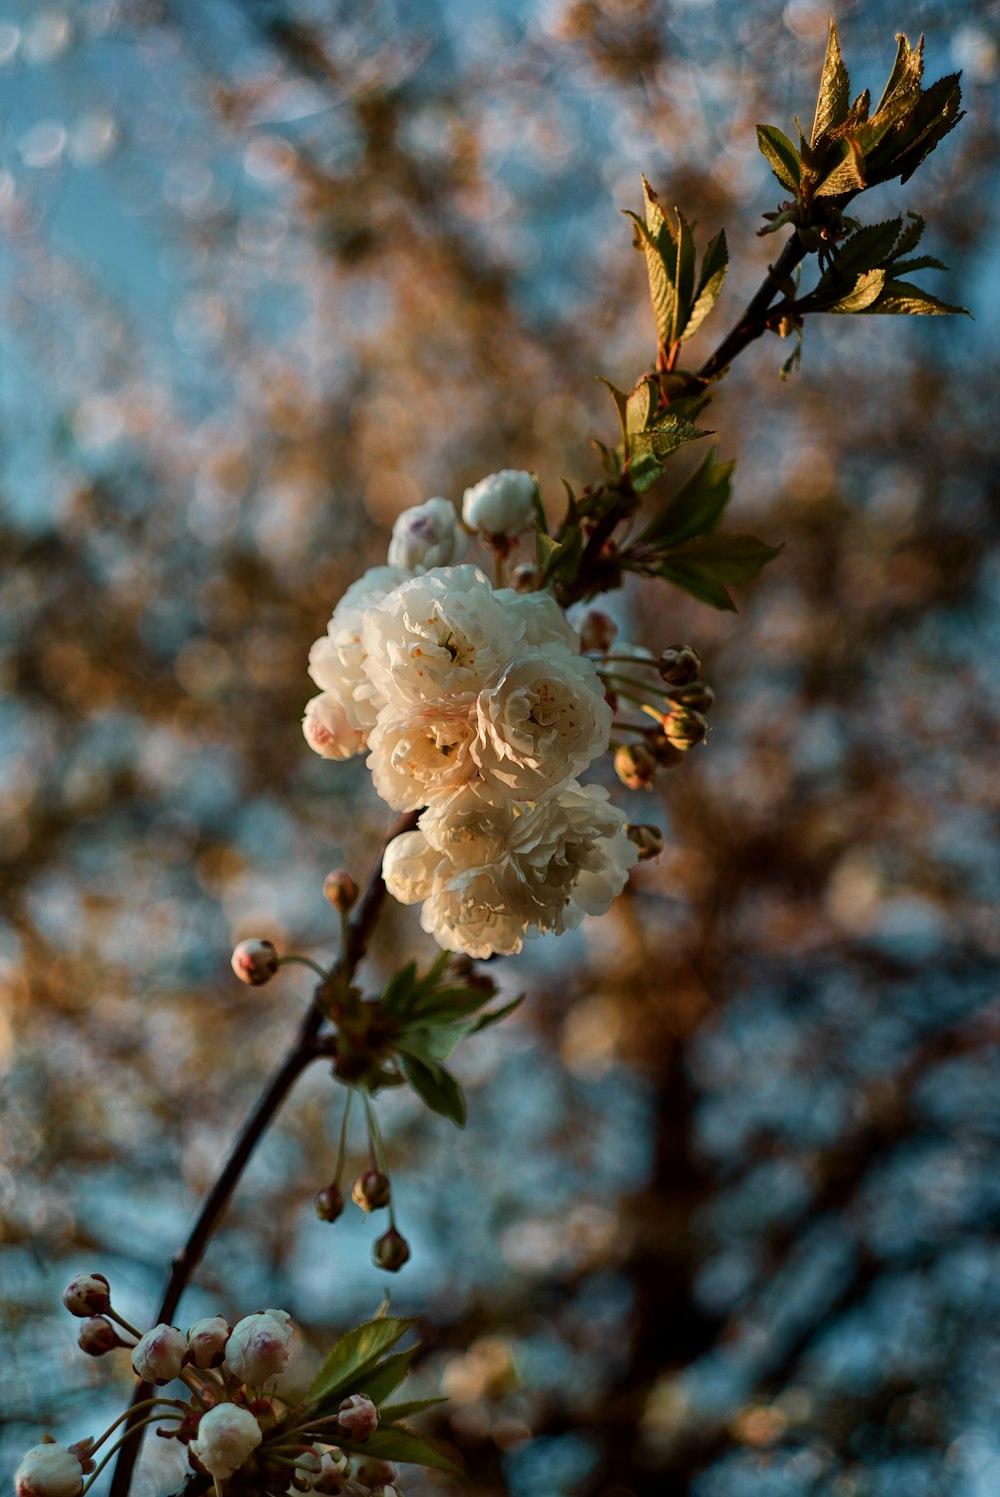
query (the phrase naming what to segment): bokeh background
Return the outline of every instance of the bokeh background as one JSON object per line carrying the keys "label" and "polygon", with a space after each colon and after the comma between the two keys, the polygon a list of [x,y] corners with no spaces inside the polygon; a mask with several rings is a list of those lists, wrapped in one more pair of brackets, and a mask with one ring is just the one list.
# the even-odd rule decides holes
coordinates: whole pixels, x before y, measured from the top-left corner
{"label": "bokeh background", "polygon": [[[343,862],[363,876],[387,820],[361,764],[318,761],[300,738],[307,650],[346,583],[383,556],[398,511],[503,466],[536,467],[555,510],[562,477],[596,478],[588,437],[615,431],[599,372],[626,386],[653,358],[642,263],[619,209],[641,203],[639,173],[732,246],[730,282],[689,358],[703,357],[734,319],[777,249],[754,231],[779,194],[755,146],[754,123],[811,116],[828,8],[811,0],[273,0],[5,0],[0,10],[1,375],[0,1060],[2,1067],[0,1462],[7,1472],[44,1429],[70,1439],[103,1427],[127,1395],[127,1367],[83,1358],[57,1294],[72,1270],[101,1267],[125,1309],[147,1324],[171,1253],[309,995],[307,973],[247,991],[228,972],[232,942],[253,933],[325,959],[337,946],[321,878]],[[685,639],[701,648],[718,698],[711,739],[647,797],[617,788],[631,818],[663,824],[668,845],[603,920],[490,967],[505,992],[528,991],[523,1009],[455,1057],[472,1109],[464,1135],[396,1094],[380,1102],[412,1264],[391,1281],[369,1264],[372,1221],[315,1222],[309,1198],[329,1177],[342,1096],[319,1067],[302,1082],[256,1159],[185,1303],[186,1317],[282,1304],[301,1325],[303,1366],[335,1329],[374,1309],[388,1281],[396,1310],[425,1317],[419,1382],[452,1400],[424,1426],[465,1456],[468,1478],[414,1477],[407,1492],[526,1497],[891,1497],[985,1497],[1000,1490],[1000,850],[996,94],[1000,9],[995,2],[844,3],[835,7],[853,83],[880,91],[900,28],[926,33],[929,76],[964,68],[968,116],[909,185],[879,189],[859,206],[868,222],[911,208],[928,216],[927,246],[953,268],[926,283],[977,319],[831,319],[807,328],[802,372],[778,382],[786,348],[770,337],[745,353],[711,409],[724,458],[739,458],[735,522],[787,547],[729,616],[652,585],[612,601],[625,636],[656,649]],[[405,954],[432,955],[411,911],[393,910],[364,973],[372,989]],[[174,1447],[154,1440],[136,1490],[148,1496],[175,1483]]]}

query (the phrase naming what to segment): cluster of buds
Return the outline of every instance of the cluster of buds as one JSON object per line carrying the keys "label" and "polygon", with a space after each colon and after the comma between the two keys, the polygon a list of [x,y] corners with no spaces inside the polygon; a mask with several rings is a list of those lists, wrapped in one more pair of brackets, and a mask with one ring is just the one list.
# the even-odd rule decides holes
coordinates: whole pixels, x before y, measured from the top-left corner
{"label": "cluster of buds", "polygon": [[[639,699],[643,711],[658,723],[655,729],[629,728],[637,740],[620,744],[615,750],[614,765],[619,779],[631,790],[651,789],[658,769],[673,767],[682,760],[684,753],[705,740],[709,729],[706,715],[714,701],[714,692],[701,678],[701,660],[697,651],[686,644],[665,649],[658,660],[638,654],[610,657],[606,678],[613,683],[615,679],[614,661],[625,659],[630,668],[655,669],[663,685],[655,688],[664,705],[657,707]],[[654,857],[661,848],[654,846],[656,839],[634,835],[640,829],[634,828],[629,835],[639,848],[641,857]],[[649,695],[654,693],[654,687],[638,682]]]}
{"label": "cluster of buds", "polygon": [[705,740],[708,732],[707,714],[714,702],[714,692],[701,678],[701,657],[692,647],[684,645],[669,648],[662,653],[658,666],[659,673],[666,686],[664,695],[672,704],[672,710],[662,717],[663,736],[673,748],[685,752]]}
{"label": "cluster of buds", "polygon": [[[295,1461],[289,1488],[289,1497],[296,1493],[319,1493],[326,1497],[337,1497],[341,1494],[348,1494],[352,1497],[403,1497],[395,1467],[389,1462],[366,1456],[350,1456],[338,1447],[315,1443],[308,1447]],[[370,1437],[370,1433],[362,1437],[344,1432],[343,1437],[357,1444]],[[375,1414],[374,1406],[364,1399]],[[357,1396],[349,1402],[360,1401]]]}

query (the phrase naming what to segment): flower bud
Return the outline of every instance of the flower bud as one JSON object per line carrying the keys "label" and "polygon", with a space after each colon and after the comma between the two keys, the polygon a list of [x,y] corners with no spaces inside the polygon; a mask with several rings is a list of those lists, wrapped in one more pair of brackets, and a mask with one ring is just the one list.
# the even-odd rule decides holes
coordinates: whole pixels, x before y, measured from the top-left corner
{"label": "flower bud", "polygon": [[241,1383],[260,1388],[270,1378],[283,1372],[289,1360],[292,1331],[287,1311],[271,1309],[245,1317],[237,1323],[225,1346],[225,1363]]}
{"label": "flower bud", "polygon": [[179,1375],[186,1358],[187,1350],[187,1339],[180,1330],[162,1322],[146,1333],[132,1351],[131,1361],[134,1371],[145,1381],[161,1386],[167,1384]]}
{"label": "flower bud", "polygon": [[373,1244],[373,1262],[385,1271],[397,1272],[411,1256],[410,1247],[406,1240],[394,1227],[384,1234]]}
{"label": "flower bud", "polygon": [[83,1485],[83,1466],[77,1456],[61,1445],[47,1439],[40,1444],[29,1449],[21,1461],[15,1473],[15,1486],[18,1497],[76,1497]]}
{"label": "flower bud", "polygon": [[189,1449],[208,1473],[218,1480],[226,1480],[243,1465],[262,1440],[262,1432],[255,1417],[248,1409],[229,1403],[222,1403],[208,1410],[201,1418],[196,1439],[191,1441]]}
{"label": "flower bud", "polygon": [[219,1366],[224,1360],[226,1344],[231,1333],[231,1329],[227,1321],[220,1315],[200,1320],[190,1327],[187,1333],[187,1343],[189,1360],[198,1370],[205,1370]]}
{"label": "flower bud", "polygon": [[665,695],[679,707],[703,714],[710,710],[715,700],[715,693],[707,684],[699,679],[687,685],[668,689]]}
{"label": "flower bud", "polygon": [[617,635],[618,629],[613,619],[603,611],[591,610],[584,617],[579,627],[581,648],[584,652],[596,651],[606,655]]}
{"label": "flower bud", "polygon": [[663,732],[666,739],[672,746],[682,751],[686,751],[702,742],[707,735],[708,729],[707,721],[700,713],[683,709],[667,715],[663,720]]}
{"label": "flower bud", "polygon": [[388,550],[388,566],[420,574],[432,568],[456,565],[465,558],[469,547],[468,537],[459,526],[457,513],[452,503],[445,498],[435,497],[418,506],[403,511],[395,522]]}
{"label": "flower bud", "polygon": [[518,592],[522,593],[536,591],[539,581],[539,575],[537,567],[531,563],[523,562],[513,567],[510,572],[510,585]]}
{"label": "flower bud", "polygon": [[273,943],[265,939],[249,939],[240,942],[233,951],[231,963],[235,975],[245,984],[253,986],[262,985],[270,980],[278,969],[278,955]]}
{"label": "flower bud", "polygon": [[345,1454],[335,1447],[326,1448],[314,1444],[312,1451],[316,1459],[316,1464],[309,1476],[308,1483],[311,1488],[327,1497],[335,1497],[344,1492],[351,1475],[351,1462]]}
{"label": "flower bud", "polygon": [[642,741],[632,744],[622,744],[616,751],[614,757],[614,766],[619,779],[630,789],[651,789],[656,769],[656,757]]}
{"label": "flower bud", "polygon": [[115,1326],[103,1316],[95,1316],[84,1321],[80,1328],[78,1339],[79,1346],[87,1354],[94,1357],[99,1357],[126,1344],[119,1336]]}
{"label": "flower bud", "polygon": [[463,502],[463,518],[467,526],[491,539],[499,537],[514,537],[531,529],[533,525],[535,482],[531,474],[524,471],[506,469],[486,477],[465,491]]}
{"label": "flower bud", "polygon": [[346,869],[337,869],[328,874],[324,880],[323,889],[324,896],[333,907],[343,914],[349,912],[359,897],[358,885]]}
{"label": "flower bud", "polygon": [[628,839],[639,849],[639,861],[644,861],[657,857],[663,850],[665,843],[664,835],[661,829],[653,825],[646,824],[628,825],[627,830]]}
{"label": "flower bud", "polygon": [[354,1476],[361,1485],[373,1488],[383,1488],[394,1483],[397,1479],[398,1473],[396,1467],[390,1462],[367,1455],[356,1458],[354,1465]]}
{"label": "flower bud", "polygon": [[93,1458],[93,1452],[95,1441],[94,1436],[87,1436],[71,1444],[67,1448],[70,1454],[74,1456],[80,1463],[85,1475],[92,1473],[96,1466],[96,1462]]}
{"label": "flower bud", "polygon": [[314,1210],[318,1220],[331,1223],[337,1220],[344,1210],[344,1200],[342,1192],[336,1184],[332,1184],[317,1191],[313,1199]]}
{"label": "flower bud", "polygon": [[110,1307],[109,1281],[104,1276],[98,1273],[76,1275],[66,1286],[62,1294],[62,1303],[75,1316],[84,1318],[105,1313]]}
{"label": "flower bud", "polygon": [[387,1206],[390,1198],[390,1181],[385,1175],[377,1171],[369,1171],[355,1179],[352,1191],[352,1200],[365,1211],[370,1212]]}
{"label": "flower bud", "polygon": [[304,711],[302,730],[307,743],[314,752],[327,759],[343,761],[360,754],[366,746],[366,734],[351,723],[342,705],[332,693],[324,692],[308,700]]}
{"label": "flower bud", "polygon": [[372,1400],[363,1394],[356,1394],[343,1401],[338,1410],[337,1429],[341,1437],[354,1443],[361,1443],[369,1439],[378,1427],[379,1418],[377,1409]]}
{"label": "flower bud", "polygon": [[658,665],[659,673],[662,679],[670,685],[681,686],[693,682],[699,675],[701,668],[701,657],[695,649],[686,645],[679,645],[667,649],[662,652]]}

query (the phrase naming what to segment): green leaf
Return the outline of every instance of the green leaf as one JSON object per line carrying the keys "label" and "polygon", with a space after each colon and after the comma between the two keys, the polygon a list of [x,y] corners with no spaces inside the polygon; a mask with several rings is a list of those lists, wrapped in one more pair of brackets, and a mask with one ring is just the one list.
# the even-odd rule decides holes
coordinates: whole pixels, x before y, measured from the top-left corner
{"label": "green leaf", "polygon": [[657,378],[650,376],[642,376],[627,398],[626,405],[626,433],[627,437],[644,430],[648,426],[659,399],[659,384]]}
{"label": "green leaf", "polygon": [[811,144],[814,148],[822,137],[844,121],[848,113],[850,101],[850,90],[849,77],[841,55],[835,23],[830,19],[828,39],[811,137]]}
{"label": "green leaf", "polygon": [[893,175],[899,174],[901,184],[905,183],[940,142],[957,124],[964,115],[960,107],[961,99],[960,75],[956,74],[940,79],[924,92],[914,110],[906,132],[906,149],[893,160]]}
{"label": "green leaf", "polygon": [[636,492],[641,493],[648,489],[662,474],[665,470],[663,465],[653,452],[640,452],[630,459],[628,471],[630,481]]}
{"label": "green leaf", "polygon": [[869,309],[882,292],[886,279],[887,272],[883,269],[873,269],[858,277],[851,291],[825,309],[831,313],[846,314],[860,312]]}
{"label": "green leaf", "polygon": [[409,1007],[414,995],[414,989],[417,973],[417,964],[411,961],[391,978],[379,1000],[381,1008],[385,1014],[394,1016],[405,1013]]}
{"label": "green leaf", "polygon": [[677,545],[691,538],[711,532],[719,523],[732,497],[732,478],[736,463],[717,464],[717,448],[713,447],[699,467],[651,520],[639,537],[640,545],[656,542],[671,546]]}
{"label": "green leaf", "polygon": [[386,1424],[393,1424],[400,1420],[448,1402],[448,1398],[436,1396],[379,1407],[380,1421]]}
{"label": "green leaf", "polygon": [[547,519],[541,497],[540,485],[536,474],[532,472],[533,485],[532,500],[532,506],[535,518],[535,528],[537,533],[547,535],[548,531]]}
{"label": "green leaf", "polygon": [[950,268],[933,256],[925,255],[902,260],[893,260],[889,268],[894,278],[901,274],[923,269],[932,269],[946,271]]}
{"label": "green leaf", "polygon": [[908,212],[907,216],[910,220],[909,224],[904,227],[894,247],[891,259],[895,260],[899,257],[907,254],[917,247],[925,229],[925,221],[920,214]]}
{"label": "green leaf", "polygon": [[777,127],[766,125],[757,125],[758,148],[770,165],[779,182],[793,192],[797,191],[801,181],[802,165],[798,154],[791,140]]}
{"label": "green leaf", "polygon": [[830,197],[863,190],[866,186],[865,157],[859,144],[854,139],[845,139],[841,144],[841,160],[823,179],[814,191],[817,197]]}
{"label": "green leaf", "polygon": [[690,338],[699,329],[714,307],[720,293],[728,268],[728,248],[724,231],[720,230],[709,243],[704,256],[692,308],[680,336],[684,339]]}
{"label": "green leaf", "polygon": [[902,227],[902,219],[898,218],[862,227],[850,236],[840,247],[835,257],[832,274],[847,280],[884,265],[890,256]]}
{"label": "green leaf", "polygon": [[670,344],[675,344],[680,340],[684,326],[689,318],[694,293],[696,254],[693,226],[688,223],[679,209],[675,209],[677,220],[677,243],[674,285],[674,310]]}
{"label": "green leaf", "polygon": [[927,292],[905,281],[890,280],[886,282],[882,295],[869,309],[872,313],[903,315],[939,315],[960,314],[972,317],[966,308],[946,303]]}
{"label": "green leaf", "polygon": [[499,1008],[481,1015],[475,1022],[471,1032],[476,1033],[501,1021],[518,1008],[524,1001],[525,995],[521,994],[513,1000]]}
{"label": "green leaf", "polygon": [[387,1426],[378,1428],[363,1444],[356,1445],[340,1442],[343,1448],[359,1454],[369,1455],[378,1459],[419,1465],[463,1475],[462,1468],[447,1456],[435,1445],[403,1427]]}
{"label": "green leaf", "polygon": [[386,1357],[370,1370],[362,1373],[349,1388],[348,1393],[363,1392],[377,1405],[381,1405],[386,1398],[403,1382],[420,1347],[415,1346],[393,1353]]}
{"label": "green leaf", "polygon": [[433,1068],[450,1056],[460,1042],[474,1032],[474,1021],[467,1023],[443,1024],[434,1019],[416,1023],[405,1030],[398,1041],[399,1047],[422,1063]]}
{"label": "green leaf", "polygon": [[711,434],[706,430],[696,427],[690,422],[680,418],[669,416],[654,427],[635,435],[632,440],[632,450],[641,454],[651,453],[661,460],[685,444]]}
{"label": "green leaf", "polygon": [[408,1052],[401,1055],[401,1064],[409,1082],[418,1096],[429,1109],[447,1118],[460,1128],[464,1127],[467,1115],[467,1109],[463,1092],[455,1079],[443,1066],[426,1064]]}
{"label": "green leaf", "polygon": [[626,416],[628,396],[620,390],[609,380],[602,376],[597,376],[598,381],[605,385],[611,394],[619,419],[623,440],[627,441],[628,434],[627,415]]}
{"label": "green leaf", "polygon": [[576,573],[584,548],[584,539],[582,529],[578,524],[570,528],[565,535],[550,552],[545,562],[541,581],[543,585],[558,581],[571,579]]}
{"label": "green leaf", "polygon": [[923,37],[915,49],[910,47],[907,37],[903,34],[897,34],[897,54],[887,83],[875,111],[876,118],[901,96],[909,103],[918,96],[922,70]]}
{"label": "green leaf", "polygon": [[670,553],[657,568],[657,573],[693,596],[719,609],[735,611],[735,607],[726,586],[754,579],[766,564],[779,554],[781,547],[772,547],[752,536],[737,534],[714,534],[695,538]]}
{"label": "green leaf", "polygon": [[410,1329],[417,1323],[416,1318],[403,1319],[398,1317],[380,1316],[375,1319],[356,1326],[341,1336],[327,1355],[308,1392],[308,1402],[326,1401],[355,1383],[362,1374],[373,1369],[380,1356],[391,1347]]}
{"label": "green leaf", "polygon": [[636,246],[642,249],[645,256],[651,299],[659,343],[665,346],[670,342],[674,317],[677,249],[671,229],[647,180],[642,177],[646,217],[644,222],[633,212],[626,210],[636,229]]}

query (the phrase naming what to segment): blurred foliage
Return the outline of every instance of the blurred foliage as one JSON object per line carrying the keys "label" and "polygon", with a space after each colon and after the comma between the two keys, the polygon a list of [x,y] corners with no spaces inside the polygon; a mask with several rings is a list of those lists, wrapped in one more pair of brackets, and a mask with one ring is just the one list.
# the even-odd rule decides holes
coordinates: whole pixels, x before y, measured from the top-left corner
{"label": "blurred foliage", "polygon": [[[168,1257],[301,1008],[301,977],[247,993],[228,974],[229,947],[244,934],[328,956],[337,936],[321,879],[343,863],[362,875],[383,825],[362,765],[332,766],[309,755],[299,734],[307,650],[345,584],[384,555],[386,528],[400,509],[505,465],[537,469],[548,501],[599,472],[586,438],[614,439],[599,370],[621,385],[652,359],[644,265],[617,210],[638,206],[644,170],[664,202],[728,236],[731,265],[713,321],[730,326],[776,251],[753,233],[776,196],[753,126],[810,109],[828,13],[811,1],[654,0],[375,0],[363,7],[323,0],[98,0],[50,6],[19,0],[0,19],[5,104],[0,199],[5,316],[0,489],[2,983],[2,1451],[11,1469],[41,1428],[76,1439],[121,1406],[115,1369],[79,1357],[57,1293],[72,1269],[101,1268],[131,1318],[148,1316]],[[423,1427],[464,1456],[471,1476],[408,1482],[410,1492],[719,1496],[993,1493],[1000,1479],[998,894],[1000,569],[997,561],[996,4],[923,0],[905,13],[852,0],[836,16],[857,87],[884,78],[897,26],[926,31],[929,76],[962,68],[967,118],[908,187],[882,186],[885,219],[913,206],[928,220],[925,245],[953,268],[942,294],[973,309],[977,322],[844,319],[810,331],[801,371],[781,385],[777,340],[748,351],[711,408],[723,459],[741,458],[732,515],[786,545],[732,616],[636,583],[613,601],[625,634],[654,648],[691,637],[720,696],[711,737],[653,796],[621,791],[635,820],[661,820],[669,845],[602,922],[489,969],[523,1008],[455,1065],[471,1104],[465,1135],[403,1096],[379,1102],[413,1261],[393,1284],[394,1309],[424,1317],[419,1377],[451,1398]],[[266,1141],[189,1297],[190,1316],[279,1302],[301,1323],[307,1359],[329,1330],[375,1308],[382,1289],[359,1212],[326,1227],[309,1210],[334,1154],[340,1095],[317,1068]],[[428,945],[400,909],[367,967],[371,985]],[[172,1480],[162,1442],[150,1441],[142,1493]]]}

